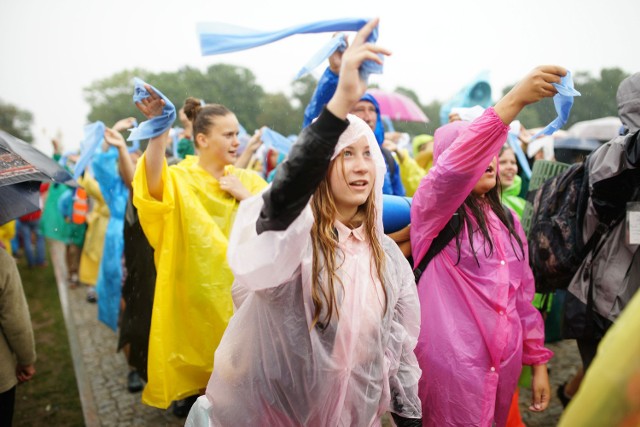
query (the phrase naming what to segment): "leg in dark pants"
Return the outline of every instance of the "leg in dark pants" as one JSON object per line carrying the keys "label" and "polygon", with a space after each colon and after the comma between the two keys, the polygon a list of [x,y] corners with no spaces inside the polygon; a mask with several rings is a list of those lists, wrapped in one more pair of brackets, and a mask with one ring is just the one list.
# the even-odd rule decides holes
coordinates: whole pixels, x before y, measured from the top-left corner
{"label": "leg in dark pants", "polygon": [[16,385],[7,391],[0,393],[0,427],[11,427],[12,423],[15,401]]}

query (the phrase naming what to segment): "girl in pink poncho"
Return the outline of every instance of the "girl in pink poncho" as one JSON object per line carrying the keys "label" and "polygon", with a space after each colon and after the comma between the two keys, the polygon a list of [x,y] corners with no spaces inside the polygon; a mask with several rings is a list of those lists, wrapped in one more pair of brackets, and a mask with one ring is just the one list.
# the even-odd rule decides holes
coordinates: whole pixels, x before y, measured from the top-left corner
{"label": "girl in pink poncho", "polygon": [[366,59],[380,61],[376,54],[388,51],[364,42],[378,21],[374,19],[364,27],[344,54],[337,91],[316,121],[303,131],[268,189],[261,195],[242,201],[230,239],[228,259],[236,280],[232,291],[236,311],[216,351],[213,370],[205,396],[200,397],[190,412],[186,426],[380,426],[380,416],[390,410],[399,426],[419,426],[421,413],[417,387],[420,371],[413,351],[419,329],[419,306],[411,268],[395,243],[383,233],[381,213],[385,163],[372,130],[362,119],[347,114],[367,88],[358,76],[358,67]]}
{"label": "girl in pink poncho", "polygon": [[411,235],[412,251],[416,265],[425,255],[436,237],[457,211],[463,226],[458,234],[429,264],[419,280],[418,292],[421,303],[421,330],[415,352],[423,373],[418,387],[422,403],[424,426],[478,426],[505,425],[511,400],[523,365],[531,365],[533,370],[533,411],[543,411],[549,403],[549,386],[546,364],[553,354],[544,347],[544,326],[541,316],[531,303],[535,288],[529,264],[526,237],[516,216],[510,221],[500,202],[496,158],[507,137],[508,125],[524,106],[557,93],[551,83],[558,83],[566,71],[560,67],[549,66],[535,69],[500,101],[472,123],[457,121],[439,128],[435,133],[434,166],[422,181],[413,199],[411,214]]}

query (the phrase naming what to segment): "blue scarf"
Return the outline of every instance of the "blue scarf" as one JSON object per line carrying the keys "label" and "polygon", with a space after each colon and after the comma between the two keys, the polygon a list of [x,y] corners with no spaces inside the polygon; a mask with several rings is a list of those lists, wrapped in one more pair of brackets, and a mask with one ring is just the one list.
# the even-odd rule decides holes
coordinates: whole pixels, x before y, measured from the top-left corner
{"label": "blue scarf", "polygon": [[576,89],[575,91],[571,73],[569,70],[566,75],[561,80],[560,84],[553,83],[553,86],[559,91],[553,98],[555,108],[558,115],[555,119],[542,130],[532,137],[532,141],[542,135],[551,135],[562,127],[567,122],[574,100],[574,96],[582,96]]}
{"label": "blue scarf", "polygon": [[[176,109],[169,99],[153,86],[150,87],[165,101],[162,114],[139,124],[138,127],[132,130],[127,140],[132,141],[152,138],[160,135],[171,127],[176,118]],[[134,86],[133,103],[139,102],[151,96],[144,86],[147,83],[136,77],[134,80]]]}
{"label": "blue scarf", "polygon": [[[358,18],[345,18],[341,19],[322,21],[299,25],[275,31],[259,31],[217,22],[198,24],[197,29],[200,41],[201,51],[203,56],[234,52],[264,45],[277,41],[295,34],[303,34],[346,31],[359,31],[369,20]],[[360,68],[360,78],[367,82],[369,74],[382,74],[382,65],[367,59]],[[366,41],[373,43],[377,42],[378,31],[376,27]]]}
{"label": "blue scarf", "polygon": [[74,180],[77,180],[82,174],[92,158],[96,150],[101,144],[104,138],[105,126],[103,122],[99,121],[85,126],[84,131],[84,138],[81,144],[81,154],[74,168]]}

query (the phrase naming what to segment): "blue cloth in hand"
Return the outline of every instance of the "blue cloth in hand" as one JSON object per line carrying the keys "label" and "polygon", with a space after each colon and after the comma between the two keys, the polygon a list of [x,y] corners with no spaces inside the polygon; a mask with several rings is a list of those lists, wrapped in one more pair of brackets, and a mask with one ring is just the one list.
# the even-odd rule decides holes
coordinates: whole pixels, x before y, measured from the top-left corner
{"label": "blue cloth in hand", "polygon": [[558,115],[555,119],[542,130],[535,134],[531,139],[534,140],[542,135],[551,135],[562,127],[568,120],[575,96],[582,96],[577,90],[575,90],[571,72],[567,70],[567,74],[561,80],[560,84],[553,83],[553,86],[559,91],[553,98],[556,111]]}
{"label": "blue cloth in hand", "polygon": [[84,131],[84,138],[81,144],[81,153],[80,157],[76,163],[74,170],[74,180],[77,180],[83,173],[97,149],[100,146],[104,139],[105,126],[103,122],[99,121],[85,126]]}
{"label": "blue cloth in hand", "polygon": [[[132,130],[127,140],[132,141],[152,138],[160,135],[171,127],[176,118],[176,111],[175,107],[169,99],[154,87],[150,85],[151,87],[165,102],[162,112],[162,114],[151,119],[143,122],[137,127]],[[134,90],[133,99],[134,103],[139,102],[150,96],[149,92],[145,88],[145,82],[136,77],[134,80]]]}
{"label": "blue cloth in hand", "polygon": [[[312,23],[299,25],[275,31],[259,31],[217,22],[198,24],[197,29],[200,41],[201,51],[203,56],[239,51],[271,43],[295,34],[303,34],[344,31],[359,31],[369,20],[358,18],[344,18],[342,19],[321,21]],[[360,68],[360,78],[367,82],[369,74],[382,74],[382,65],[367,59]],[[374,44],[378,37],[378,30],[376,26],[366,41]]]}

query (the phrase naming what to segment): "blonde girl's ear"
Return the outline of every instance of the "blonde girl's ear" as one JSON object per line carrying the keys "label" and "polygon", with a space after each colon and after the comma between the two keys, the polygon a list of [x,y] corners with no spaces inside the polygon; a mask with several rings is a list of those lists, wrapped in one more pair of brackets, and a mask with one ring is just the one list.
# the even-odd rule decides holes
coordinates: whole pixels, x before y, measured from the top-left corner
{"label": "blonde girl's ear", "polygon": [[203,133],[198,133],[194,138],[194,142],[195,142],[197,147],[207,147],[208,145],[208,143],[206,137]]}

